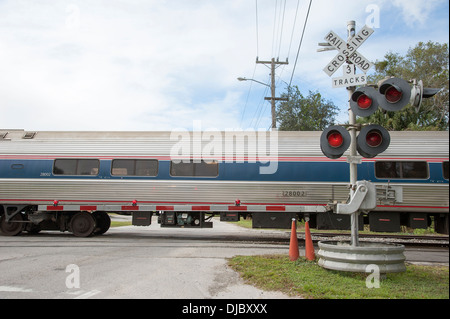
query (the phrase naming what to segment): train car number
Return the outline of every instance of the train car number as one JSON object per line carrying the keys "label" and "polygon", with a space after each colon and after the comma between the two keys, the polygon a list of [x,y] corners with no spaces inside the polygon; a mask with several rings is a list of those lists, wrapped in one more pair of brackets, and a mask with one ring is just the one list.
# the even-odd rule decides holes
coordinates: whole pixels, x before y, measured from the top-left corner
{"label": "train car number", "polygon": [[285,197],[303,197],[307,196],[307,192],[305,191],[282,191],[282,196]]}

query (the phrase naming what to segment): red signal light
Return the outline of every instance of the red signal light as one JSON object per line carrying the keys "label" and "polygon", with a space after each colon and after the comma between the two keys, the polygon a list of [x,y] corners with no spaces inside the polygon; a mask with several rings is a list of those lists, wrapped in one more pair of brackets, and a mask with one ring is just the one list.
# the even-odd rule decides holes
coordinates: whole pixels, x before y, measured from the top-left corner
{"label": "red signal light", "polygon": [[387,88],[385,92],[385,97],[388,102],[392,103],[396,103],[401,100],[401,99],[403,95],[402,91],[398,89],[394,86],[391,86]]}
{"label": "red signal light", "polygon": [[386,111],[390,111],[392,112],[401,110],[404,107],[409,103],[412,95],[411,85],[405,80],[398,78],[392,77],[394,78],[389,78],[378,83],[379,89],[379,93],[384,97],[379,99],[379,106]]}
{"label": "red signal light", "polygon": [[373,131],[368,132],[366,136],[366,143],[371,147],[377,147],[381,144],[383,140],[382,136],[380,132],[376,130],[371,130]]}
{"label": "red signal light", "polygon": [[375,124],[370,124],[362,127],[360,132],[357,137],[357,150],[360,155],[366,158],[372,158],[385,151],[388,147],[390,143],[390,137],[389,133],[386,129],[379,125]]}
{"label": "red signal light", "polygon": [[349,132],[343,127],[339,125],[333,125],[326,128],[322,133],[320,137],[320,147],[323,154],[327,157],[331,159],[336,159],[341,157],[346,151],[350,145],[351,141],[351,137]]}
{"label": "red signal light", "polygon": [[368,96],[364,94],[362,94],[358,97],[357,102],[357,104],[359,108],[364,109],[368,109],[372,104],[372,99]]}
{"label": "red signal light", "polygon": [[342,135],[339,132],[335,131],[331,131],[327,138],[330,146],[335,148],[339,147],[343,144],[344,140]]}
{"label": "red signal light", "polygon": [[355,92],[353,92],[349,101],[351,109],[356,116],[365,117],[372,115],[373,113],[377,111],[379,104],[379,94],[374,87],[368,86],[358,88]]}

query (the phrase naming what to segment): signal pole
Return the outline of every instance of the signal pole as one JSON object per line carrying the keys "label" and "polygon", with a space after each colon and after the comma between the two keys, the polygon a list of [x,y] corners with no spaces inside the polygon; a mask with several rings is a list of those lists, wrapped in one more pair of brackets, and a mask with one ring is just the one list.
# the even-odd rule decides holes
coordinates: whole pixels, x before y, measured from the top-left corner
{"label": "signal pole", "polygon": [[271,106],[272,124],[271,126],[272,130],[276,128],[276,118],[275,105],[275,101],[285,101],[289,100],[287,98],[275,97],[275,73],[276,65],[287,64],[289,64],[288,63],[287,59],[286,62],[275,61],[275,58],[272,58],[271,61],[259,61],[257,57],[256,62],[258,64],[270,64],[271,66],[271,97],[266,97],[263,99],[272,101],[271,102]]}
{"label": "signal pole", "polygon": [[[349,121],[350,127],[349,127],[351,139],[350,150],[350,157],[347,161],[349,162],[350,168],[350,194],[351,196],[355,193],[357,178],[357,165],[358,161],[356,157],[357,156],[356,139],[356,134],[357,130],[356,125],[356,116],[352,110],[349,103]],[[358,218],[359,212],[355,212],[350,215],[351,221],[351,242],[352,246],[359,246],[358,226]],[[349,44],[355,34],[355,21],[347,21],[348,41]],[[347,88],[349,95],[349,101],[351,100],[352,96],[355,91],[355,86],[351,86]],[[356,67],[352,64],[350,64],[351,69]]]}

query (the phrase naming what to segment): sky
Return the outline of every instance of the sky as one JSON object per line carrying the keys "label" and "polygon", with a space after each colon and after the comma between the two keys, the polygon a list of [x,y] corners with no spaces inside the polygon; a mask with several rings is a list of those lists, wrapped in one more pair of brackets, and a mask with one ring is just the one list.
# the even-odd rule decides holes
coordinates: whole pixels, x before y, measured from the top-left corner
{"label": "sky", "polygon": [[[381,60],[388,51],[402,54],[421,41],[449,42],[449,0],[312,0],[310,8],[310,0],[25,0],[0,0],[0,129],[23,129],[27,131],[169,131],[177,129],[194,130],[268,130],[271,125],[270,102],[263,99],[271,94],[269,88],[261,83],[270,84],[270,68],[255,61],[269,61],[273,58],[289,63],[276,68],[276,96],[285,92],[288,84],[296,85],[304,95],[316,91],[339,107],[338,124],[348,120],[348,94],[346,88],[332,88],[331,78],[322,70],[338,51],[317,52],[320,43],[331,29],[343,39],[347,39],[347,21],[355,20],[357,33],[366,23],[375,31],[357,51],[372,61]],[[238,76],[256,81],[237,81]],[[331,77],[342,76],[342,68]]]}

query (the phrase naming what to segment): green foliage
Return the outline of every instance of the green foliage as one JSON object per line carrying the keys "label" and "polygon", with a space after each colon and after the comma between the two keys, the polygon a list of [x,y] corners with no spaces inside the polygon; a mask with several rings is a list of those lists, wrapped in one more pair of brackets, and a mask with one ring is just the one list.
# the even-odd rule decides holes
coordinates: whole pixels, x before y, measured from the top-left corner
{"label": "green foliage", "polygon": [[282,97],[289,97],[289,101],[283,102],[279,104],[276,113],[277,121],[280,123],[279,130],[288,131],[319,131],[324,129],[334,123],[334,119],[337,114],[338,108],[331,101],[327,101],[322,97],[320,93],[309,91],[309,95],[304,97],[297,86],[293,86],[288,89],[288,93],[282,94]]}
{"label": "green foliage", "polygon": [[443,88],[434,98],[424,99],[419,112],[416,112],[414,108],[410,105],[406,106],[403,110],[396,112],[386,112],[379,110],[369,117],[357,119],[359,123],[368,123],[379,124],[390,130],[448,130],[449,118],[449,55],[448,44],[441,44],[430,41],[426,43],[420,42],[413,48],[410,48],[404,57],[397,53],[388,52],[382,61],[376,61],[375,65],[376,73],[368,78],[370,83],[376,83],[386,77],[394,76],[408,80],[415,79],[422,80],[425,87],[436,88]]}
{"label": "green foliage", "polygon": [[245,281],[262,289],[280,291],[292,296],[317,299],[449,299],[449,276],[448,267],[406,265],[406,273],[389,273],[380,283],[380,288],[367,288],[366,283],[368,274],[363,273],[341,272],[328,270],[321,267],[314,261],[309,261],[302,257],[294,262],[284,255],[267,255],[263,256],[236,256],[229,260],[229,264],[235,271],[239,272]]}

